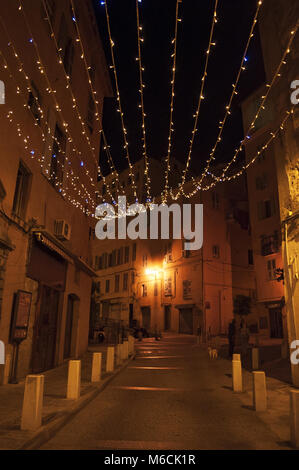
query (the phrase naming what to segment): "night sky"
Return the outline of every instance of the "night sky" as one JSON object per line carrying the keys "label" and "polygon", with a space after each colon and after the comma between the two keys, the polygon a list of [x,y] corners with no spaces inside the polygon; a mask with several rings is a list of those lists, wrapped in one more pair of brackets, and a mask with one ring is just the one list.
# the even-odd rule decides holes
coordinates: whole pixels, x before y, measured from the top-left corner
{"label": "night sky", "polygon": [[[219,0],[218,17],[214,37],[216,44],[211,53],[204,95],[205,99],[202,103],[199,126],[192,158],[192,170],[197,174],[206,160],[215,142],[218,131],[218,122],[223,119],[225,111],[240,64],[256,8],[256,0]],[[169,123],[172,60],[171,55],[173,48],[171,43],[174,33],[176,0],[143,0],[140,4],[140,16],[144,40],[142,54],[143,64],[145,68],[144,77],[145,88],[144,92],[147,132],[148,157],[164,159],[167,154]],[[182,21],[179,25],[175,98],[173,150],[172,156],[184,163],[188,155],[189,141],[193,127],[193,115],[197,106],[214,5],[213,0],[183,0],[180,7]],[[141,114],[138,108],[139,98],[139,81],[137,55],[136,11],[135,0],[108,0],[112,34],[122,102],[132,163],[142,157],[141,139]],[[243,136],[240,102],[264,81],[264,71],[257,27],[248,54],[247,71],[243,73],[239,87],[239,95],[235,97],[232,115],[225,128],[223,142],[219,145],[216,155],[219,162],[231,159],[235,148]],[[116,111],[116,99],[106,99],[104,110],[104,129],[111,147],[112,156],[118,170],[126,168],[126,160],[122,145],[122,136],[119,115]],[[105,9],[98,0],[94,3],[108,64],[112,64],[108,39]],[[111,74],[111,81],[114,88],[114,79]]]}

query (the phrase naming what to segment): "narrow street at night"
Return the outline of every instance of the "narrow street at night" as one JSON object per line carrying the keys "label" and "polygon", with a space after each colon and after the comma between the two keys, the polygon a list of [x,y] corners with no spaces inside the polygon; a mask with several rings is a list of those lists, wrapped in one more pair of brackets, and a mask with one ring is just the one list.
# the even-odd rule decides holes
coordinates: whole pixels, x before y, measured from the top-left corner
{"label": "narrow street at night", "polygon": [[157,342],[151,338],[139,343],[135,360],[93,401],[85,408],[50,441],[44,445],[42,449],[146,450],[151,449],[195,449],[202,450],[225,449],[279,449],[288,448],[286,443],[280,442],[278,438],[249,406],[245,406],[239,396],[231,390],[230,363],[221,359],[209,361],[207,351],[195,343],[195,337],[170,335]]}
{"label": "narrow street at night", "polygon": [[[83,451],[86,466],[92,453],[97,465],[203,465],[203,454],[210,466],[225,465],[222,455],[228,455],[228,466],[245,463],[227,451],[246,451],[254,459],[256,450],[284,450],[282,458],[299,448],[299,0],[0,0],[0,452],[33,453],[40,467],[55,450]],[[176,460],[183,451],[186,459]]]}

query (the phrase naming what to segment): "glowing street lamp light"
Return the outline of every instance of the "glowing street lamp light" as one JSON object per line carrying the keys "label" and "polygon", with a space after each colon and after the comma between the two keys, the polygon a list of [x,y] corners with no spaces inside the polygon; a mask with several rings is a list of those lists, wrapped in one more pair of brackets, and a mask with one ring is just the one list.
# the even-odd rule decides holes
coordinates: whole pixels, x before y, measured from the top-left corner
{"label": "glowing street lamp light", "polygon": [[160,274],[161,274],[163,270],[161,269],[151,269],[147,268],[145,271],[145,274],[149,276],[153,276],[156,280]]}

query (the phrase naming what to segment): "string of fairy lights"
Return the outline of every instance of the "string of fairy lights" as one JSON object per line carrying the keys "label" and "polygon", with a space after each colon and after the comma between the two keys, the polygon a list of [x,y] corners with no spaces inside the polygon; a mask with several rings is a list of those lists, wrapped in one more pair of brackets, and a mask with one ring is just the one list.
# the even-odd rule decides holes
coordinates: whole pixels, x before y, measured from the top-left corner
{"label": "string of fairy lights", "polygon": [[[251,133],[254,129],[256,124],[257,119],[260,117],[261,112],[266,109],[266,102],[275,83],[281,76],[281,70],[283,66],[287,64],[287,57],[291,51],[291,46],[295,38],[297,32],[299,28],[299,20],[291,31],[289,40],[281,58],[278,66],[275,71],[271,81],[266,84],[266,92],[261,98],[261,103],[260,103],[252,121],[251,122],[243,140],[241,142],[240,146],[237,148],[233,157],[226,165],[223,170],[221,176],[218,177],[210,171],[207,172],[207,175],[212,177],[217,183],[227,181],[225,175],[229,169],[232,164],[237,160],[237,157],[243,149],[246,143],[251,137]],[[188,194],[183,194],[187,197],[192,197],[197,191],[202,189],[201,182],[194,178],[193,179],[193,184],[196,185],[196,189]]]}
{"label": "string of fairy lights", "polygon": [[90,171],[81,151],[75,146],[74,140],[71,133],[69,129],[69,124],[62,113],[62,109],[57,100],[56,95],[57,91],[52,87],[50,80],[47,73],[47,70],[41,58],[38,45],[34,38],[28,19],[22,4],[22,0],[19,0],[19,5],[18,10],[21,12],[30,37],[30,42],[34,47],[36,53],[37,59],[36,64],[38,69],[40,73],[45,79],[47,87],[46,90],[49,95],[51,95],[54,101],[54,107],[56,111],[60,116],[62,124],[63,129],[67,137],[67,140],[71,145],[72,143],[73,151],[80,159],[80,167],[84,172],[86,176],[89,180],[92,187],[96,188],[96,183],[90,174]]}
{"label": "string of fairy lights", "polygon": [[[65,160],[68,165],[72,165],[72,159],[69,159],[65,152],[61,147],[56,137],[52,132],[51,128],[48,122],[45,118],[45,112],[40,104],[37,96],[35,96],[32,83],[24,68],[19,55],[10,36],[2,17],[0,17],[0,21],[3,29],[8,38],[8,46],[12,49],[12,54],[17,63],[17,69],[19,73],[22,73],[26,83],[26,91],[22,93],[21,87],[16,83],[16,95],[24,95],[24,98],[23,106],[29,109],[28,100],[28,96],[25,96],[26,93],[30,93],[35,102],[36,108],[39,114],[39,117],[35,117],[31,111],[31,114],[34,119],[35,126],[39,128],[42,136],[42,142],[46,144],[47,136],[51,136],[51,142],[55,141],[60,153],[64,156]],[[89,192],[79,178],[74,175],[72,181],[72,185],[76,187],[75,179],[85,192],[84,196],[85,200],[85,204],[90,199],[95,207],[95,202],[93,201]],[[45,156],[40,155],[37,160],[43,163],[42,167],[45,171],[46,175],[55,180],[55,176],[50,174],[50,163],[45,164]],[[8,71],[11,78],[14,78],[9,68],[8,63],[2,51],[1,54],[4,64],[4,69]],[[46,135],[42,130],[39,125],[38,119],[43,119],[46,129]],[[56,177],[55,185],[63,195],[65,191],[62,190],[61,184]],[[25,150],[27,150],[27,144],[30,137],[25,137]],[[30,153],[33,159],[36,154],[35,150],[31,149]],[[10,123],[13,119],[13,112],[10,112]],[[77,193],[81,196],[81,188],[77,189]],[[52,151],[52,146],[48,146],[48,151]],[[69,170],[66,175],[69,179],[70,170]],[[18,134],[20,137],[20,125],[18,125],[19,129]],[[65,170],[65,165],[62,163],[62,169]]]}
{"label": "string of fairy lights", "polygon": [[[258,17],[261,7],[263,3],[262,0],[258,0],[257,6],[253,20],[250,30],[249,35],[241,61],[241,64],[237,74],[236,80],[232,85],[232,91],[226,110],[223,120],[219,122],[219,131],[214,145],[208,159],[207,159],[205,168],[201,176],[198,181],[198,187],[201,187],[201,184],[208,172],[210,167],[211,163],[216,160],[215,154],[219,143],[222,141],[222,136],[226,122],[228,121],[229,117],[232,113],[231,109],[232,107],[234,97],[238,94],[238,86],[242,73],[242,72],[246,70],[246,66],[248,50],[252,39],[254,35],[254,31],[256,26]],[[182,193],[186,196],[184,192],[181,184],[178,191],[176,195],[171,191],[171,195],[172,199],[177,200]],[[189,163],[190,165],[191,157],[190,155]]]}
{"label": "string of fairy lights", "polygon": [[294,40],[299,27],[299,21],[290,33],[290,37],[286,48],[270,83],[266,83],[266,93],[261,96],[261,102],[255,115],[254,118],[250,124],[248,129],[245,134],[245,138],[242,140],[240,145],[238,149],[236,149],[233,159],[226,165],[220,177],[218,177],[211,172],[209,174],[215,179],[220,182],[230,167],[236,160],[239,154],[242,150],[247,140],[251,138],[251,132],[255,129],[256,122],[259,117],[261,112],[265,109],[265,104],[272,89],[277,80],[277,79],[281,77],[281,70],[283,66],[287,64],[286,57],[290,54],[291,50],[291,46]]}
{"label": "string of fairy lights", "polygon": [[165,203],[169,189],[169,173],[171,169],[170,162],[170,158],[172,147],[172,135],[174,131],[174,126],[173,117],[174,109],[175,87],[176,70],[177,54],[177,50],[178,28],[180,21],[181,23],[181,18],[179,18],[179,6],[182,0],[177,0],[176,3],[175,29],[174,37],[171,41],[171,45],[173,45],[173,51],[172,55],[173,61],[171,72],[171,88],[170,111],[169,136],[168,137],[168,148],[167,155],[165,159],[166,166],[165,175],[165,184],[164,193],[161,200]]}
{"label": "string of fairy lights", "polygon": [[107,1],[103,2],[100,2],[104,5],[105,9],[107,24],[107,30],[108,32],[112,63],[110,67],[113,71],[116,90],[117,108],[118,113],[119,111],[123,136],[125,153],[128,164],[129,170],[129,175],[131,179],[133,192],[136,202],[138,202],[137,189],[133,169],[129,152],[129,146],[127,138],[127,131],[125,126],[123,109],[122,108],[119,85],[115,56],[114,51],[115,44],[112,38],[110,22],[110,18],[108,8]]}
{"label": "string of fairy lights", "polygon": [[[74,142],[69,123],[65,118],[57,97],[57,90],[52,86],[37,43],[34,37],[22,0],[18,0],[18,9],[22,15],[37,58],[36,67],[45,80],[47,93],[53,97],[55,110],[59,116],[70,150],[63,149],[46,116],[45,110],[34,92],[33,83],[26,72],[14,43],[9,38],[9,46],[16,60],[19,73],[23,74],[26,83],[25,92],[15,78],[2,51],[0,53],[4,68],[15,83],[16,94],[22,99],[24,108],[29,110],[35,127],[39,130],[45,149],[40,151],[35,149],[31,138],[24,132],[13,111],[9,110],[6,116],[10,123],[16,122],[17,134],[31,158],[35,158],[49,179],[53,179],[60,193],[72,204],[88,216],[94,216],[99,186],[97,180],[91,176],[87,158]],[[287,57],[290,53],[292,44],[299,27],[299,21],[291,31],[287,46],[271,80],[266,85],[266,89],[256,112],[243,139],[230,160],[224,167],[218,177],[210,168],[216,159],[215,155],[219,144],[222,140],[225,126],[232,112],[234,97],[238,95],[240,78],[246,69],[247,55],[254,33],[263,1],[258,0],[256,9],[236,79],[232,84],[232,92],[226,108],[224,118],[218,123],[219,129],[215,144],[212,148],[201,175],[190,182],[194,188],[189,192],[185,192],[186,177],[191,164],[195,140],[199,130],[199,119],[208,73],[209,58],[216,43],[214,38],[219,0],[215,1],[208,47],[206,51],[197,107],[193,116],[194,120],[185,167],[182,173],[182,179],[175,193],[169,186],[169,174],[171,170],[171,156],[173,145],[176,70],[177,64],[178,25],[182,20],[179,13],[181,0],[176,0],[176,6],[174,36],[171,40],[172,50],[170,109],[168,148],[165,160],[165,184],[160,196],[164,204],[170,196],[175,201],[181,196],[191,198],[199,191],[208,191],[220,183],[231,181],[239,177],[250,167],[278,136],[280,131],[284,130],[287,122],[294,112],[294,108],[287,111],[276,132],[270,131],[270,137],[251,159],[232,174],[227,175],[230,168],[236,161],[255,129],[257,120],[266,108],[270,93],[276,83],[281,76],[283,66],[287,64]],[[72,88],[71,79],[64,64],[63,52],[55,35],[46,0],[41,0],[46,14],[57,56],[57,60],[65,78],[65,87],[70,98],[74,114],[81,127],[80,140],[84,142],[95,164],[97,175],[107,189],[107,193],[114,205],[118,206],[111,185],[103,173],[97,156],[95,147],[88,132],[87,124],[80,111],[79,105]],[[75,7],[74,0],[70,0],[70,11],[76,32],[75,44],[78,44],[94,106],[94,119],[97,124],[96,132],[103,140],[103,147],[106,153],[113,185],[118,193],[126,194],[120,184],[118,172],[112,158],[109,145],[102,126],[100,109],[99,94],[95,87],[91,72],[92,68],[85,51]],[[136,0],[137,40],[138,54],[136,58],[139,70],[139,85],[142,139],[142,152],[145,164],[144,176],[146,192],[146,206],[150,207],[154,200],[151,195],[150,161],[148,157],[146,127],[146,117],[144,101],[144,65],[142,60],[143,28],[140,22],[140,5],[143,0]],[[127,160],[130,179],[135,201],[138,202],[137,188],[132,161],[130,155],[119,83],[110,18],[107,0],[100,2],[105,8],[108,36],[111,54],[111,66],[115,84],[117,104],[123,136],[125,158]],[[51,174],[51,163],[45,154],[53,151],[53,141],[57,147],[59,162],[65,176],[62,181],[55,174]],[[30,93],[40,116],[35,116],[28,102],[28,93]],[[74,165],[73,154],[78,162],[78,168]],[[39,124],[39,119],[43,121],[45,132]],[[88,180],[87,186],[83,182],[83,176]],[[106,202],[103,191],[101,201]],[[210,182],[204,183],[207,178]],[[1,17],[0,22],[4,23]]]}
{"label": "string of fairy lights", "polygon": [[[284,117],[275,132],[269,130],[270,138],[266,142],[254,155],[247,163],[243,165],[241,169],[229,176],[224,177],[221,182],[228,182],[233,180],[241,176],[267,149],[272,142],[279,136],[280,131],[284,130],[287,122],[294,113],[296,107],[292,107],[291,109],[286,111]],[[210,184],[201,188],[202,191],[208,191],[217,185],[219,181],[215,181]],[[195,193],[191,193],[187,196],[191,197],[195,195]]]}
{"label": "string of fairy lights", "polygon": [[96,111],[95,116],[100,126],[99,133],[102,137],[104,146],[103,147],[106,153],[111,173],[115,179],[117,188],[117,192],[119,193],[120,189],[119,175],[114,164],[110,150],[110,146],[108,143],[105,133],[101,124],[99,105],[98,97],[99,95],[98,91],[95,88],[91,75],[92,67],[88,63],[87,59],[87,55],[85,51],[81,34],[78,22],[75,8],[73,0],[70,0],[71,9],[72,13],[72,18],[76,20],[74,22],[77,34],[76,43],[80,44],[81,58],[84,64],[89,86],[91,94],[94,104]]}
{"label": "string of fairy lights", "polygon": [[[46,136],[45,134],[39,125],[39,120],[38,116],[35,116],[28,102],[27,96],[22,92],[21,88],[17,83],[5,57],[2,51],[0,52],[3,62],[3,67],[7,72],[9,76],[15,83],[16,94],[22,99],[24,108],[29,110],[30,114],[33,119],[34,126],[38,129],[41,135],[41,139],[42,143],[46,143]],[[29,152],[31,158],[35,158],[40,165],[43,172],[48,176],[50,180],[53,180],[53,176],[50,171],[51,163],[46,163],[45,155],[39,155],[32,149],[33,145],[29,146],[30,139],[29,136],[23,136],[21,129],[21,125],[17,122],[17,132],[18,136],[22,141],[24,145],[24,150]],[[58,187],[59,191],[64,197],[68,197],[67,190],[68,192],[68,186],[67,186],[72,170],[67,168],[63,164],[62,168],[66,171],[66,188],[63,188],[62,183],[56,181],[54,186]],[[85,204],[81,204],[81,208],[85,207],[87,196],[83,186],[78,178],[78,182],[82,187],[84,191],[84,195],[72,178],[70,182],[76,194],[83,200]],[[6,116],[11,124],[14,122],[14,113],[10,110]],[[42,117],[42,109],[38,107],[40,114]],[[52,146],[48,145],[48,150],[52,151]],[[49,129],[47,122],[45,122],[46,127]],[[65,159],[68,163],[68,158],[66,155]],[[95,208],[95,203],[93,200],[93,204]],[[77,202],[75,199],[73,202]],[[27,87],[27,92],[29,91]]]}
{"label": "string of fairy lights", "polygon": [[206,79],[208,74],[207,73],[210,55],[211,53],[212,47],[216,45],[214,41],[214,34],[215,26],[218,21],[217,16],[218,0],[216,0],[215,3],[213,15],[212,24],[210,32],[208,50],[207,48],[203,75],[201,81],[201,86],[200,90],[198,103],[196,111],[194,115],[194,126],[192,132],[187,160],[185,168],[183,171],[183,175],[181,184],[179,185],[179,189],[175,197],[171,189],[171,194],[172,198],[176,200],[179,196],[185,183],[187,173],[190,165],[195,138],[198,131],[198,123],[202,101],[204,100],[204,91]]}
{"label": "string of fairy lights", "polygon": [[140,87],[139,91],[140,95],[140,102],[139,107],[141,111],[142,125],[142,137],[143,155],[145,163],[145,181],[147,197],[146,202],[151,203],[151,183],[149,171],[149,164],[147,152],[146,127],[145,119],[146,117],[144,103],[144,95],[143,90],[145,86],[143,78],[144,68],[142,62],[141,45],[144,41],[144,39],[141,35],[143,31],[143,28],[140,24],[139,4],[140,2],[136,0],[136,8],[137,30],[138,57],[136,57],[139,67],[139,77]]}
{"label": "string of fairy lights", "polygon": [[[56,50],[58,58],[58,62],[61,67],[63,73],[65,77],[66,83],[66,89],[69,91],[72,103],[72,106],[76,113],[78,119],[80,123],[82,131],[81,132],[82,136],[84,136],[91,154],[96,166],[99,177],[105,181],[105,177],[102,172],[97,157],[95,153],[95,149],[92,144],[91,139],[88,134],[87,126],[80,112],[78,104],[71,85],[71,78],[68,74],[65,67],[64,62],[62,55],[62,49],[58,43],[49,14],[47,6],[45,0],[42,0],[45,11],[47,16],[47,20],[50,28],[51,33],[51,37],[54,43]],[[100,115],[97,109],[94,116],[96,122],[100,122]],[[72,20],[76,25],[77,21],[75,14],[74,9],[72,9]],[[97,97],[95,98],[94,90],[92,94],[94,98],[95,105],[98,106],[99,102]],[[112,200],[115,202],[112,194],[108,186],[108,193]],[[80,58],[84,60],[85,56],[83,51]],[[76,42],[83,43],[77,38]],[[109,147],[105,144],[106,150]],[[71,6],[73,7],[73,3]]]}

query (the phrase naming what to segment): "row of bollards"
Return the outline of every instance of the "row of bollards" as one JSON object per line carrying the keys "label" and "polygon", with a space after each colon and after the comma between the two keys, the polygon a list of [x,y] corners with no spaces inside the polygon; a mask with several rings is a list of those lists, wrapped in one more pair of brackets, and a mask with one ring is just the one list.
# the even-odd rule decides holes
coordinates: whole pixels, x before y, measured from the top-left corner
{"label": "row of bollards", "polygon": [[[21,429],[33,431],[37,430],[42,424],[43,397],[44,395],[44,375],[29,375],[26,377],[21,422]],[[133,337],[129,336],[128,340],[116,346],[116,352],[113,346],[107,346],[106,369],[107,374],[113,372],[115,364],[119,366],[122,362],[126,360],[134,353],[135,341]],[[77,400],[80,398],[81,384],[81,360],[69,360],[67,388],[66,398],[72,400]],[[92,358],[91,383],[101,382],[102,364],[102,353],[94,352]]]}
{"label": "row of bollards", "polygon": [[[262,412],[267,410],[267,398],[266,377],[265,372],[256,370],[259,366],[259,352],[258,348],[253,348],[252,353],[252,368],[253,370],[252,374],[253,380],[252,384],[253,388],[253,406],[256,412]],[[299,390],[293,388],[290,392],[290,440],[293,447],[299,448]],[[243,390],[242,368],[241,361],[241,354],[233,354],[232,367],[232,379],[233,391],[240,394]]]}
{"label": "row of bollards", "polygon": [[[253,383],[253,406],[255,410],[259,412],[266,411],[267,407],[267,401],[266,378],[264,371],[252,371]],[[241,358],[240,354],[234,354],[232,364],[232,373],[233,391],[239,393],[243,391],[242,367],[241,362]],[[253,359],[259,359],[256,355],[256,351],[253,351]]]}

